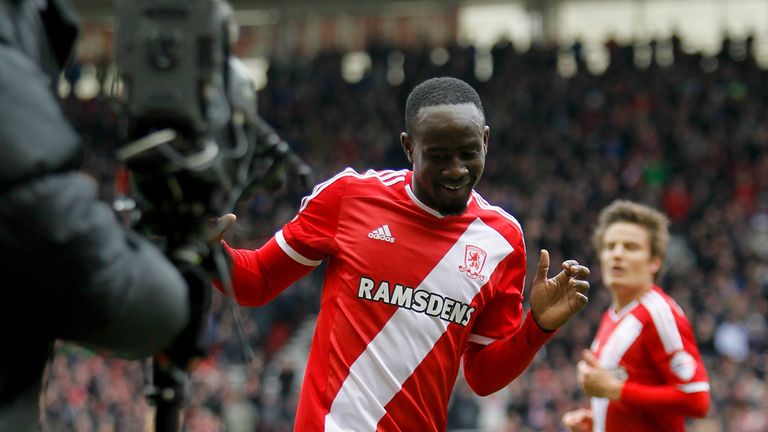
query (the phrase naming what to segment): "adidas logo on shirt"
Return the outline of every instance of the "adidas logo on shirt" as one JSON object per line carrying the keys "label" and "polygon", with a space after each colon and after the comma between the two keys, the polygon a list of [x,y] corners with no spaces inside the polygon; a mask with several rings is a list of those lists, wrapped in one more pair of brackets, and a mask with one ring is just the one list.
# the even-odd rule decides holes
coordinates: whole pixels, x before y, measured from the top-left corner
{"label": "adidas logo on shirt", "polygon": [[394,243],[395,239],[392,235],[389,228],[388,224],[386,224],[368,233],[368,237],[373,239],[382,240],[390,243]]}

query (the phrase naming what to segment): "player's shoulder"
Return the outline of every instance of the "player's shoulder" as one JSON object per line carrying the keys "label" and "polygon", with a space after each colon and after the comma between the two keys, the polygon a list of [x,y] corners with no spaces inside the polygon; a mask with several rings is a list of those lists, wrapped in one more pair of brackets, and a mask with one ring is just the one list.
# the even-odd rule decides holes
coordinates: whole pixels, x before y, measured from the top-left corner
{"label": "player's shoulder", "polygon": [[364,172],[360,172],[350,167],[349,166],[321,183],[316,185],[311,195],[315,196],[327,191],[339,190],[341,189],[348,190],[358,188],[390,187],[404,183],[408,174],[408,170],[368,170]]}
{"label": "player's shoulder", "polygon": [[404,183],[407,177],[409,170],[376,170],[370,169],[363,172],[358,171],[351,167],[347,167],[316,187],[317,188],[325,188],[336,185],[337,186],[343,184],[347,187],[352,186],[367,187],[389,187]]}
{"label": "player's shoulder", "polygon": [[663,317],[671,316],[674,320],[686,320],[685,314],[683,310],[673,298],[659,287],[654,285],[653,288],[643,295],[640,299],[641,304],[648,315],[649,319],[654,319],[658,321]]}
{"label": "player's shoulder", "polygon": [[342,172],[347,175],[349,179],[348,181],[353,184],[378,186],[391,187],[397,185],[403,185],[407,178],[409,171],[405,169],[399,170],[377,170],[369,169],[362,173],[351,168],[347,168]]}
{"label": "player's shoulder", "polygon": [[523,231],[522,226],[518,220],[512,215],[500,207],[490,203],[476,191],[472,191],[472,198],[473,201],[472,206],[473,210],[481,220],[501,233],[509,239],[521,242],[523,241]]}
{"label": "player's shoulder", "polygon": [[637,313],[635,315],[649,328],[654,328],[660,337],[666,352],[673,352],[682,348],[682,342],[681,329],[686,328],[690,325],[681,307],[676,303],[674,299],[659,288],[659,287],[655,286],[640,298],[641,307],[636,309]]}

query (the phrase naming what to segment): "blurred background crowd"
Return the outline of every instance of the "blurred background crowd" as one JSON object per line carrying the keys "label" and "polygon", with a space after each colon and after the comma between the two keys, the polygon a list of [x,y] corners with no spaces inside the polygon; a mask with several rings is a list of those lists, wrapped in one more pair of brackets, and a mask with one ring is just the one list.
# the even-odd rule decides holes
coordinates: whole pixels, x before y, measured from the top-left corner
{"label": "blurred background crowd", "polygon": [[[679,37],[646,46],[646,60],[639,65],[636,45],[608,41],[609,65],[599,74],[589,73],[581,45],[520,48],[503,39],[491,48],[492,70],[481,80],[477,78],[475,46],[447,45],[438,59],[428,46],[396,50],[402,65],[402,81],[394,86],[388,78],[394,46],[376,41],[366,48],[371,65],[354,84],[342,78],[341,51],[323,51],[309,58],[272,59],[265,86],[259,93],[259,112],[312,167],[318,183],[348,166],[358,169],[409,168],[399,143],[405,99],[412,86],[429,77],[451,75],[473,84],[483,100],[491,137],[485,174],[477,189],[485,198],[515,216],[523,224],[531,272],[541,247],[549,250],[554,263],[573,256],[593,269],[591,299],[586,309],[564,327],[539,355],[524,375],[498,393],[485,398],[476,398],[459,375],[449,411],[449,431],[562,431],[561,413],[588,403],[576,384],[575,364],[582,349],[589,346],[600,317],[610,300],[603,286],[590,236],[600,209],[615,198],[634,199],[661,208],[671,219],[673,236],[660,285],[678,301],[692,323],[711,379],[713,403],[708,418],[691,423],[689,431],[765,432],[768,428],[768,91],[768,73],[755,62],[753,39],[723,40],[721,51],[712,57],[682,50]],[[318,302],[323,270],[319,268],[264,308],[239,308],[255,358],[245,364],[226,301],[218,294],[214,298],[212,327],[213,350],[192,376],[185,418],[187,431],[290,431]],[[147,364],[102,358],[62,343],[49,369],[42,421],[48,431],[144,431],[153,416],[144,398]],[[115,116],[104,94],[84,101],[70,94],[63,104],[86,140],[85,167],[102,181],[104,199],[114,199]],[[238,223],[225,237],[233,246],[258,247],[294,215],[307,190],[293,178],[278,193],[258,193],[237,207]],[[571,72],[564,75],[560,58],[565,50],[571,58]],[[76,81],[78,64],[67,73]]]}

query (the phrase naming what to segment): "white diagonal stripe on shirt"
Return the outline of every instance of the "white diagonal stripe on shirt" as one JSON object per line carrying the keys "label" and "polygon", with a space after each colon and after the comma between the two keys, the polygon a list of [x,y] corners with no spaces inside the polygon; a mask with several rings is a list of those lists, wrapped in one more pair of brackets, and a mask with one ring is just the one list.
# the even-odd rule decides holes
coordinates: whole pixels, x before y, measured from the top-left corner
{"label": "white diagonal stripe on shirt", "polygon": [[604,368],[613,368],[619,365],[621,359],[627,350],[635,341],[642,331],[643,325],[634,315],[628,314],[610,335],[600,353],[599,360],[599,365]]}
{"label": "white diagonal stripe on shirt", "polygon": [[[375,431],[378,423],[385,414],[385,406],[400,390],[404,382],[409,378],[447,329],[447,323],[439,318],[407,309],[399,308],[353,364],[325,419],[325,431],[353,431],[358,432]],[[417,288],[465,303],[470,303],[490,277],[500,262],[513,251],[513,247],[497,232],[483,223],[480,219],[476,219],[468,228]],[[465,264],[465,248],[468,244],[478,246],[488,253],[483,271],[485,279],[472,279],[466,274],[458,271],[458,266]]]}
{"label": "white diagonal stripe on shirt", "polygon": [[[634,315],[628,314],[622,320],[608,338],[600,352],[599,361],[600,366],[607,369],[611,369],[618,366],[623,356],[629,348],[635,341],[642,331],[643,325]],[[599,398],[593,397],[591,400],[591,406],[593,413],[593,432],[605,432],[608,401],[606,398]]]}

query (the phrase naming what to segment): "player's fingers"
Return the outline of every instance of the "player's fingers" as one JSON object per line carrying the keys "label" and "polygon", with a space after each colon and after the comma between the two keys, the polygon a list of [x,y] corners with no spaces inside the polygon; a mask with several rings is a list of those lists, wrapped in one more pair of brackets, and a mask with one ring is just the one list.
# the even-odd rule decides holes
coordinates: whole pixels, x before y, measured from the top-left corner
{"label": "player's fingers", "polygon": [[587,281],[575,279],[571,279],[568,284],[578,293],[585,295],[588,293],[590,286],[589,282]]}
{"label": "player's fingers", "polygon": [[568,281],[569,287],[574,295],[580,303],[581,307],[583,307],[588,303],[589,299],[587,295],[590,286],[588,281],[585,281],[577,279],[569,279]]}
{"label": "player's fingers", "polygon": [[588,296],[579,292],[576,292],[575,295],[580,302],[581,303],[581,307],[584,307],[587,303],[588,305],[589,300]]}
{"label": "player's fingers", "polygon": [[586,279],[590,276],[590,271],[588,267],[578,264],[578,262],[574,260],[568,260],[562,263],[562,267],[569,276],[574,278],[581,279]]}
{"label": "player's fingers", "polygon": [[540,256],[538,265],[538,269],[536,279],[539,280],[543,280],[547,278],[548,270],[549,272],[550,259],[548,251],[545,249],[540,250]]}
{"label": "player's fingers", "polygon": [[235,222],[237,218],[235,214],[229,213],[218,218],[217,222],[225,224],[228,226]]}
{"label": "player's fingers", "polygon": [[569,411],[564,414],[562,418],[562,422],[568,427],[571,428],[575,427],[578,423],[580,419],[577,416],[577,412],[575,411]]}
{"label": "player's fingers", "polygon": [[218,218],[214,224],[209,228],[207,235],[207,239],[208,243],[212,243],[219,242],[222,240],[224,232],[236,221],[236,215],[229,213],[231,214],[226,214]]}
{"label": "player's fingers", "polygon": [[582,350],[582,358],[584,362],[588,365],[592,367],[597,367],[598,365],[598,360],[596,356],[590,350],[586,349]]}
{"label": "player's fingers", "polygon": [[579,379],[583,379],[584,375],[587,373],[590,368],[590,367],[584,360],[580,360],[577,364],[577,375]]}
{"label": "player's fingers", "polygon": [[577,363],[577,379],[578,385],[582,388],[586,387],[585,386],[586,377],[588,373],[589,367],[586,363],[580,361],[578,365]]}

